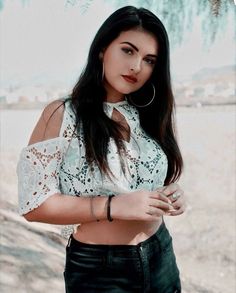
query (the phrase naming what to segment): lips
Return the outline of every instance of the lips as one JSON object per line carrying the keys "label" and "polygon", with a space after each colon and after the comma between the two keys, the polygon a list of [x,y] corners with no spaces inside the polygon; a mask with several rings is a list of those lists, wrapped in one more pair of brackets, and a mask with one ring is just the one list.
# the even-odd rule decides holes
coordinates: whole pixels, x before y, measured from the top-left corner
{"label": "lips", "polygon": [[133,76],[126,75],[122,75],[122,76],[127,82],[132,83],[133,83],[133,84],[137,82],[137,78]]}

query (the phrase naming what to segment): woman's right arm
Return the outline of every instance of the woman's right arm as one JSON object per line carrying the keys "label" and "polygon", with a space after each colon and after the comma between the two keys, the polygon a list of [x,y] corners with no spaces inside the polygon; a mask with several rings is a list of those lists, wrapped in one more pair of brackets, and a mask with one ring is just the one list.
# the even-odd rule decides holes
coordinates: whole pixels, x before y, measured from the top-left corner
{"label": "woman's right arm", "polygon": [[[45,223],[67,225],[95,221],[94,215],[101,220],[106,219],[106,206],[107,198],[105,197],[97,196],[93,198],[83,197],[77,197],[58,193],[52,195],[47,199],[38,207],[28,213],[24,215],[25,219],[29,221],[41,222]],[[93,204],[94,214],[93,216],[91,210],[91,199]]]}
{"label": "woman's right arm", "polygon": [[[75,224],[86,222],[96,221],[96,219],[103,220],[107,220],[107,204],[108,196],[96,196],[92,198],[84,197],[79,197],[64,195],[59,193],[57,194],[53,194],[38,207],[23,216],[29,221],[43,222],[45,223],[66,225]],[[151,192],[147,191],[138,191],[130,193],[121,194],[113,198],[111,204],[111,215],[113,219],[128,220],[134,220],[153,221],[167,213],[171,207],[168,198],[160,192],[156,191]],[[93,206],[93,214],[91,208],[91,203]]]}

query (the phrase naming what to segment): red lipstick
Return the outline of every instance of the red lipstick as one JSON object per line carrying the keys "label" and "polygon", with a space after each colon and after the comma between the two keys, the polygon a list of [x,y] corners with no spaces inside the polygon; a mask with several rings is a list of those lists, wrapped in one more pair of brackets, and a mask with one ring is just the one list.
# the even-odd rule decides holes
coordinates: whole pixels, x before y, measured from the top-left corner
{"label": "red lipstick", "polygon": [[129,75],[122,75],[123,78],[128,82],[132,83],[136,83],[137,82],[137,78],[135,76]]}

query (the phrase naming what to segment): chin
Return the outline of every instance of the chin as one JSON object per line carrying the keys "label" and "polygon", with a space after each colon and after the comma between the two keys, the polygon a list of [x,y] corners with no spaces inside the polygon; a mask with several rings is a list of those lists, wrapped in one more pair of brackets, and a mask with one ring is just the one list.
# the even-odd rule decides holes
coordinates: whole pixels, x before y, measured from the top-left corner
{"label": "chin", "polygon": [[110,84],[110,85],[115,91],[123,95],[127,95],[132,93],[133,92],[137,91],[139,88],[137,89],[132,86],[126,85],[125,86],[122,82],[122,84],[115,84],[117,85],[113,84],[114,85]]}
{"label": "chin", "polygon": [[123,87],[117,90],[117,91],[125,95],[127,95],[132,93],[138,90],[139,89],[132,89],[128,88],[127,90],[127,87]]}

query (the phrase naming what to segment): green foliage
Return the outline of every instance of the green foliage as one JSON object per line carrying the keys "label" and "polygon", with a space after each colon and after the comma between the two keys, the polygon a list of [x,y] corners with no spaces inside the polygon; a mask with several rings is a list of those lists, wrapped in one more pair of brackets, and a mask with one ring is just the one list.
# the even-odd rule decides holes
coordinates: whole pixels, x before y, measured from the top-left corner
{"label": "green foliage", "polygon": [[218,35],[219,35],[223,32],[227,25],[229,11],[232,9],[235,11],[235,6],[233,0],[191,0],[175,0],[177,1],[169,0],[133,0],[129,1],[125,0],[105,0],[113,3],[114,7],[118,8],[127,5],[134,5],[134,6],[147,8],[157,15],[163,22],[168,32],[172,46],[180,45],[183,40],[184,32],[187,31],[191,32],[193,28],[194,20],[197,16],[201,21],[201,23],[203,38],[207,47],[215,41]]}
{"label": "green foliage", "polygon": [[[203,37],[206,47],[208,47],[216,40],[218,36],[224,32],[228,22],[228,16],[230,9],[235,10],[234,0],[231,0],[178,0],[174,1],[172,0],[103,0],[112,3],[115,9],[128,5],[133,5],[137,7],[143,7],[149,9],[159,17],[164,24],[168,32],[170,40],[172,46],[177,46],[182,44],[184,34],[186,31],[191,32],[193,28],[195,18],[197,17],[201,20],[201,24]],[[94,0],[66,0],[67,5],[78,5],[84,14]]]}
{"label": "green foliage", "polygon": [[81,14],[87,13],[86,12],[90,7],[91,3],[92,5],[93,0],[66,0],[65,2],[66,6],[71,6],[69,5],[75,6],[73,5],[78,5],[81,11]]}
{"label": "green foliage", "polygon": [[[172,46],[176,46],[182,44],[184,33],[187,31],[191,32],[193,28],[194,20],[197,16],[201,21],[202,33],[207,47],[213,43],[222,32],[224,32],[228,22],[228,17],[230,10],[233,10],[235,14],[236,7],[233,0],[158,0],[103,0],[113,4],[114,10],[127,5],[133,5],[137,7],[143,7],[148,9],[155,13],[162,21],[167,29]],[[63,0],[65,6],[72,6],[79,7],[82,14],[86,13],[94,0]],[[25,6],[29,5],[32,0],[18,0]],[[5,0],[0,0],[0,11],[3,9]]]}

